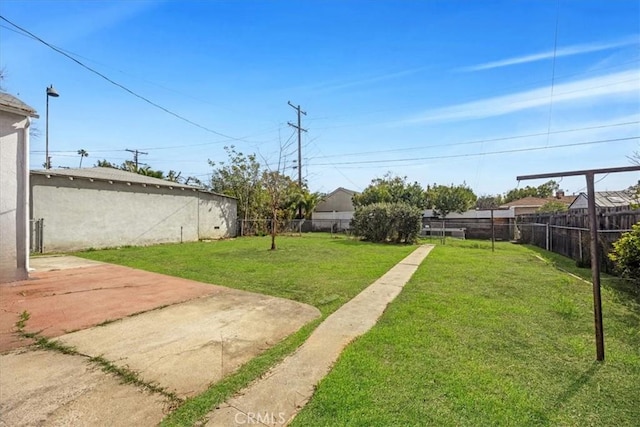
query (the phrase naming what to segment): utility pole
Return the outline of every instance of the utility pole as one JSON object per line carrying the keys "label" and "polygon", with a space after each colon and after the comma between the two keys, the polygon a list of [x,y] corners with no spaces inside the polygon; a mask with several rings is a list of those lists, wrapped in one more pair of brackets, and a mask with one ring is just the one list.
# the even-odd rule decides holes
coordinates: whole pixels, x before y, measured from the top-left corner
{"label": "utility pole", "polygon": [[596,355],[598,361],[604,361],[605,357],[603,324],[600,282],[600,268],[598,236],[598,225],[596,213],[594,182],[594,174],[605,174],[623,172],[640,171],[640,166],[632,166],[603,169],[598,169],[575,171],[542,174],[522,176],[517,177],[517,181],[542,178],[553,178],[571,176],[585,176],[587,183],[587,192],[590,240],[590,251],[594,306],[594,316],[596,347]]}
{"label": "utility pole", "polygon": [[148,155],[148,153],[146,152],[142,152],[136,149],[134,150],[128,149],[124,150],[133,153],[134,157],[133,156],[136,172],[138,169],[138,163],[139,165],[138,157],[140,154],[144,155]]}
{"label": "utility pole", "polygon": [[[298,172],[298,183],[301,190],[302,188],[302,167],[301,144],[301,136],[303,131],[307,133],[307,130],[301,127],[301,114],[306,116],[306,112],[302,111],[300,105],[294,106],[289,100],[287,104],[297,111],[297,125],[296,125],[288,121],[288,125],[292,127],[297,129],[298,137],[298,160],[297,164]],[[302,206],[299,206],[298,216],[301,220],[302,216]]]}

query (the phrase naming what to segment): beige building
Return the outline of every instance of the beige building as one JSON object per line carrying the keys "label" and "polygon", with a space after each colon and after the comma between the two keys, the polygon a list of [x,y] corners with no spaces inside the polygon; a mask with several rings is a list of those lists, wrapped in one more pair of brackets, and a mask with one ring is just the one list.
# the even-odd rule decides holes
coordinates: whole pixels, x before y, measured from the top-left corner
{"label": "beige building", "polygon": [[318,205],[312,214],[312,229],[315,231],[342,231],[348,229],[350,222],[353,217],[355,210],[352,199],[357,192],[340,187],[325,197],[323,201]]}
{"label": "beige building", "polygon": [[28,209],[29,169],[29,135],[30,119],[38,117],[35,110],[10,94],[0,92],[0,284],[24,279],[28,277],[29,233]]}
{"label": "beige building", "polygon": [[231,237],[236,236],[236,199],[182,184],[111,168],[96,167],[79,169],[55,169],[31,171],[31,219],[42,220],[42,232],[43,252],[67,251],[132,245],[136,246],[175,242],[183,242]]}

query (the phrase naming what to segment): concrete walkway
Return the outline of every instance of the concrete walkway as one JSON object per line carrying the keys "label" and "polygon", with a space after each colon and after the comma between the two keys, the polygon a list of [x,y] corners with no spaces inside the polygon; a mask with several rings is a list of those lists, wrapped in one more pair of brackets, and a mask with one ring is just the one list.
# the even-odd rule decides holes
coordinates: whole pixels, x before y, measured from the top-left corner
{"label": "concrete walkway", "polygon": [[373,327],[387,306],[398,295],[433,247],[429,244],[418,248],[379,279],[331,315],[319,326],[299,349],[261,378],[209,414],[208,426],[238,426],[252,424],[279,426],[288,424],[311,397],[318,382],[326,376],[344,348],[353,340]]}

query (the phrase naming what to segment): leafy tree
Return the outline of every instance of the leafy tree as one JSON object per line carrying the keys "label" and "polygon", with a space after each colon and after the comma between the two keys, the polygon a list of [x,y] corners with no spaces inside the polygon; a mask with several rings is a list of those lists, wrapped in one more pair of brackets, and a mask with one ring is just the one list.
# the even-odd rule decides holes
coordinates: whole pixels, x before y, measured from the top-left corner
{"label": "leafy tree", "polygon": [[637,287],[637,291],[640,292],[640,221],[632,226],[632,230],[623,234],[620,239],[613,244],[613,250],[609,253],[609,257],[615,264],[616,271],[623,277],[628,280]]}
{"label": "leafy tree", "polygon": [[228,157],[228,162],[216,162],[209,160],[209,163],[214,169],[210,184],[212,191],[234,197],[238,200],[238,216],[243,220],[263,218],[265,194],[262,184],[263,173],[255,154],[246,155],[241,152],[236,151],[234,146],[225,147]]}
{"label": "leafy tree", "polygon": [[353,196],[353,203],[356,208],[376,203],[405,203],[423,210],[426,204],[426,200],[424,192],[419,183],[408,183],[405,177],[394,176],[389,172],[382,178],[376,178],[372,180],[370,185],[362,192]]}
{"label": "leafy tree", "polygon": [[501,195],[491,196],[489,195],[479,196],[476,202],[476,208],[482,210],[487,210],[493,208],[497,208],[503,204],[503,200]]}
{"label": "leafy tree", "polygon": [[568,206],[564,203],[557,201],[554,200],[547,202],[537,210],[537,212],[544,213],[560,213],[568,211]]}
{"label": "leafy tree", "polygon": [[147,176],[161,179],[165,179],[165,177],[163,171],[151,169],[149,166],[138,167],[137,172],[138,174]]}
{"label": "leafy tree", "polygon": [[470,209],[476,204],[477,197],[470,188],[466,184],[445,186],[446,185],[438,185],[434,184],[432,187],[428,187],[426,191],[427,201],[427,207],[434,210],[434,214],[443,218],[452,212],[456,212],[461,213]]}
{"label": "leafy tree", "polygon": [[89,155],[89,154],[86,150],[82,149],[81,149],[77,151],[77,153],[80,157],[79,169],[80,168],[82,167],[82,161],[84,157],[88,157]]}
{"label": "leafy tree", "polygon": [[527,186],[523,188],[516,188],[509,191],[504,195],[503,204],[507,203],[527,197],[547,198],[553,196],[554,192],[558,190],[559,186],[557,182],[553,180],[550,180],[536,187]]}
{"label": "leafy tree", "polygon": [[169,170],[169,171],[166,176],[165,179],[169,181],[178,183],[181,182],[181,172],[177,172],[173,170]]}
{"label": "leafy tree", "polygon": [[307,219],[311,219],[313,211],[315,210],[319,203],[323,201],[324,197],[321,193],[316,192],[310,193],[307,189],[303,189],[301,201],[301,205],[303,210],[304,218]]}
{"label": "leafy tree", "polygon": [[101,160],[98,160],[95,165],[97,167],[107,167],[116,169],[120,169],[119,168],[116,164],[112,163],[105,159]]}
{"label": "leafy tree", "polygon": [[132,161],[128,160],[119,165],[110,162],[105,159],[96,161],[95,166],[100,167],[105,167],[117,169],[152,177],[161,179],[165,179],[164,172],[160,170],[155,170],[146,165],[142,167],[136,167],[136,164]]}

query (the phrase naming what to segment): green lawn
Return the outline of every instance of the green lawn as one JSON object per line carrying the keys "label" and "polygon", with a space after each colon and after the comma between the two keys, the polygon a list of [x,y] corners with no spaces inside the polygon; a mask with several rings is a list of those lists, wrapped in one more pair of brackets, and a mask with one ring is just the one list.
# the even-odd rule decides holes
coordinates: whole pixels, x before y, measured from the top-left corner
{"label": "green lawn", "polygon": [[335,238],[323,233],[308,233],[301,236],[281,236],[277,238],[278,250],[270,251],[270,237],[246,237],[230,240],[122,248],[82,252],[75,254],[80,257],[128,266],[144,270],[295,300],[318,307],[324,315],[334,311],[414,250],[416,246],[371,244],[344,237]]}
{"label": "green lawn", "polygon": [[[348,425],[372,426],[465,425],[473,426],[496,425],[597,425],[636,426],[640,421],[640,305],[626,293],[613,288],[619,280],[604,278],[603,298],[606,362],[595,362],[592,293],[590,285],[557,270],[552,264],[571,266],[571,262],[549,254],[547,263],[534,255],[548,256],[544,251],[501,242],[493,254],[487,242],[449,242],[435,248],[397,299],[392,303],[374,328],[347,348],[330,374],[319,384],[316,394],[294,421],[294,426],[325,426]],[[588,270],[576,271],[588,277]]]}
{"label": "green lawn", "polygon": [[[595,363],[591,286],[554,268],[559,266],[589,279],[589,270],[577,269],[571,261],[535,248],[499,243],[492,254],[489,242],[447,240],[447,245],[436,247],[372,330],[347,348],[330,374],[321,382],[314,397],[294,421],[294,426],[337,425],[385,426],[450,425],[637,425],[640,418],[640,303],[626,292],[619,279],[603,277],[603,307],[607,362]],[[269,237],[83,252],[79,256],[296,300],[317,306],[325,318],[412,251],[415,247],[371,244],[322,234],[311,234],[300,237],[278,237],[279,251],[269,252]],[[164,425],[193,425],[213,408],[295,350],[309,335],[322,319],[309,325],[244,366],[240,371],[179,407],[164,421]]]}
{"label": "green lawn", "polygon": [[301,345],[324,318],[356,295],[415,249],[416,246],[371,244],[343,237],[333,238],[328,234],[306,234],[292,237],[282,236],[277,237],[278,251],[270,251],[270,237],[247,237],[231,240],[137,247],[80,252],[74,255],[94,260],[103,261],[224,286],[292,299],[318,307],[322,314],[321,318],[313,322],[245,365],[239,371],[182,405],[165,419],[163,425],[193,425],[209,412],[214,406],[222,402],[265,372]]}

